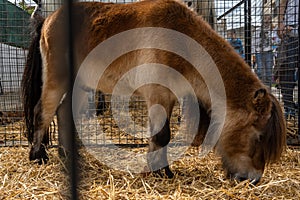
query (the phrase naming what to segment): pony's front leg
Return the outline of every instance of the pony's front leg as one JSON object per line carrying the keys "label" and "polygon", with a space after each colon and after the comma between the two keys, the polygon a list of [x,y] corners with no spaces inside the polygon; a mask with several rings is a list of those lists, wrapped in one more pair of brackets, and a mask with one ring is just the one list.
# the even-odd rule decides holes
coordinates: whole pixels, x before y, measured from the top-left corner
{"label": "pony's front leg", "polygon": [[158,175],[162,176],[166,175],[168,178],[172,178],[174,176],[169,167],[169,164],[167,158],[167,146],[170,141],[171,135],[169,121],[174,103],[173,99],[170,94],[162,91],[160,96],[153,95],[148,102],[148,106],[149,126],[148,132],[150,133],[149,144],[149,150],[147,155],[147,159],[148,165],[151,171],[158,174]]}
{"label": "pony's front leg", "polygon": [[[160,131],[150,138],[149,143],[149,151],[147,155],[147,159],[148,165],[151,171],[158,174],[159,176],[164,177],[165,175],[169,178],[172,178],[174,175],[170,169],[169,166],[167,158],[167,146],[170,140],[170,135],[169,120],[166,120],[164,125],[162,129]],[[150,119],[150,132],[151,132],[155,129],[154,127],[156,126],[152,119],[151,121]]]}

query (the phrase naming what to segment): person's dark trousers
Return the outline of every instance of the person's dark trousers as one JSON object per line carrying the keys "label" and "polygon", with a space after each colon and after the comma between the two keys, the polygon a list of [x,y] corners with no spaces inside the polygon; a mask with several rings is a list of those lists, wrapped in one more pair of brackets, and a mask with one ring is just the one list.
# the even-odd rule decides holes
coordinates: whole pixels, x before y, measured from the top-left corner
{"label": "person's dark trousers", "polygon": [[0,80],[0,95],[4,94],[2,86],[1,79]]}
{"label": "person's dark trousers", "polygon": [[299,48],[298,37],[287,37],[284,39],[285,51],[284,53],[285,55],[284,61],[281,68],[280,83],[282,96],[284,105],[284,109],[286,118],[289,116],[291,117],[295,117],[295,110],[296,108],[293,96],[293,91],[296,84],[298,78],[297,75],[298,64]]}

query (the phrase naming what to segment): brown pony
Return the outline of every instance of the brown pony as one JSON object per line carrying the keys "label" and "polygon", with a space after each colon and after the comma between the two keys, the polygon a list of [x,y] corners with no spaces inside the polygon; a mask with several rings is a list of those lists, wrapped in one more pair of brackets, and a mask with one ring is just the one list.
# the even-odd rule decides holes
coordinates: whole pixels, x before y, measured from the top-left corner
{"label": "brown pony", "polygon": [[[202,47],[208,53],[205,57],[201,56],[197,57],[197,53],[190,48],[191,44],[182,42],[177,46],[185,57],[159,48],[145,48],[127,52],[113,60],[104,71],[96,86],[105,93],[112,93],[114,87],[120,79],[136,66],[142,65],[150,72],[147,76],[164,79],[172,84],[181,83],[179,79],[174,79],[173,73],[156,73],[151,71],[153,66],[142,64],[149,63],[157,63],[167,66],[183,76],[189,82],[196,96],[197,105],[199,105],[200,121],[197,125],[199,131],[195,143],[201,144],[211,122],[215,116],[224,115],[224,123],[218,140],[214,147],[221,157],[223,165],[228,177],[240,180],[248,179],[255,183],[259,181],[262,175],[266,164],[278,160],[284,148],[286,135],[284,122],[280,105],[274,97],[251,71],[247,65],[226,41],[219,36],[206,22],[194,12],[188,9],[184,4],[171,0],[151,0],[128,4],[84,3],[74,3],[72,16],[75,23],[72,31],[74,35],[75,72],[78,72],[80,67],[97,46],[116,35],[137,28],[153,27],[176,31],[187,36]],[[47,129],[55,114],[57,114],[59,135],[67,135],[64,120],[66,104],[72,98],[67,90],[69,81],[71,77],[66,66],[67,41],[64,37],[64,25],[61,20],[66,9],[62,8],[37,24],[37,30],[29,54],[23,80],[23,93],[29,142],[33,144],[30,153],[30,160],[48,161],[45,149],[47,142]],[[148,112],[150,128],[149,150],[152,154],[148,158],[148,166],[152,171],[163,172],[169,177],[174,176],[168,166],[166,145],[170,142],[169,120],[177,95],[165,85],[157,84],[146,84],[134,89],[135,94],[142,96],[147,102],[148,110],[154,105],[160,104],[165,110],[166,117],[157,116],[155,112]],[[216,74],[206,61],[206,57],[212,58],[220,76]],[[121,41],[111,49],[119,50],[132,43]],[[143,41],[151,46],[157,39],[155,33]],[[203,73],[201,75],[189,61],[199,61]],[[218,86],[223,84],[226,92],[225,96],[219,93]],[[184,87],[180,89],[181,96],[190,97],[187,91]],[[173,39],[168,35],[163,35],[163,43],[167,43]],[[125,90],[132,86],[130,80],[127,84],[123,84]],[[218,104],[221,99],[226,99],[226,105]],[[211,99],[211,95],[218,97],[214,103]],[[139,78],[139,70],[134,75]],[[203,74],[208,74],[210,80],[206,80],[207,76]],[[93,71],[86,74],[93,76]],[[214,108],[218,109],[213,116]],[[208,81],[214,86],[209,87]],[[217,113],[222,109],[226,111]],[[99,66],[95,64],[94,69]],[[194,109],[190,107],[188,111]]]}

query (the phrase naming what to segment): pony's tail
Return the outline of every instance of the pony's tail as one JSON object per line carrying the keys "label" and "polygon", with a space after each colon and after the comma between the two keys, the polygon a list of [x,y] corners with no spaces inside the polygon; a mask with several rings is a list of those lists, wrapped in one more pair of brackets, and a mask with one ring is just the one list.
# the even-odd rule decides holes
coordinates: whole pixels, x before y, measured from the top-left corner
{"label": "pony's tail", "polygon": [[25,67],[22,80],[22,93],[23,105],[24,109],[25,121],[27,132],[25,130],[25,135],[30,143],[34,142],[33,141],[34,125],[34,110],[35,106],[38,102],[41,96],[42,76],[42,59],[40,51],[40,46],[41,30],[45,19],[41,16],[37,16],[32,19],[32,28],[33,26],[32,39],[28,53]]}

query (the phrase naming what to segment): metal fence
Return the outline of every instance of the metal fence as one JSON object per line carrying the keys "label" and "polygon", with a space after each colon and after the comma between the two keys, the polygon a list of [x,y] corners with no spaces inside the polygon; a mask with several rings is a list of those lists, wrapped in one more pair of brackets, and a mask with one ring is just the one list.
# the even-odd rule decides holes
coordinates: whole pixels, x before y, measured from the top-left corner
{"label": "metal fence", "polygon": [[[299,28],[298,24],[299,20],[299,5],[294,4],[290,5],[283,5],[280,0],[243,0],[241,1],[217,1],[225,6],[220,9],[222,14],[218,15],[217,20],[219,26],[217,30],[223,36],[233,45],[236,50],[245,60],[261,80],[282,103],[283,111],[286,119],[288,132],[288,144],[299,144],[299,139],[298,130],[299,126],[298,101],[298,88],[299,82],[298,77],[299,55]],[[284,7],[289,6],[288,13],[290,14],[285,14]],[[284,31],[281,33],[281,23],[284,27]]]}
{"label": "metal fence", "polygon": [[[281,19],[279,11],[281,5],[279,0],[186,0],[185,2],[189,7],[197,12],[222,36],[231,43],[239,54],[243,57],[250,67],[280,101],[287,121],[288,135],[288,143],[297,144],[299,120],[298,94],[299,36],[297,23],[291,24],[284,37],[280,38],[277,33],[278,25],[278,19]],[[30,41],[29,22],[30,15],[38,2],[43,6],[43,15],[47,16],[62,5],[63,1],[59,0],[31,1],[14,1],[0,0],[0,7],[0,128],[0,146],[28,145],[24,133],[23,111],[20,94],[20,86],[28,45]],[[104,144],[109,141],[118,144],[146,144],[144,137],[126,135],[124,131],[115,125],[108,101],[106,101],[107,110],[98,116],[86,114],[89,118],[82,122],[82,128],[79,132],[79,137],[84,138],[86,132],[98,132],[89,128],[91,124],[101,124],[106,134],[101,138],[89,138],[92,144]],[[147,115],[143,99],[131,99],[131,109],[133,121],[141,125],[131,128],[144,127],[147,122]],[[181,118],[180,108],[174,111],[172,124],[174,131]],[[52,145],[57,143],[56,127],[52,125],[54,133],[51,137]],[[109,2],[127,3],[131,0],[113,0]],[[146,129],[136,130],[137,133],[144,134]],[[110,99],[108,94],[105,99]],[[296,13],[296,7],[292,12]]]}

